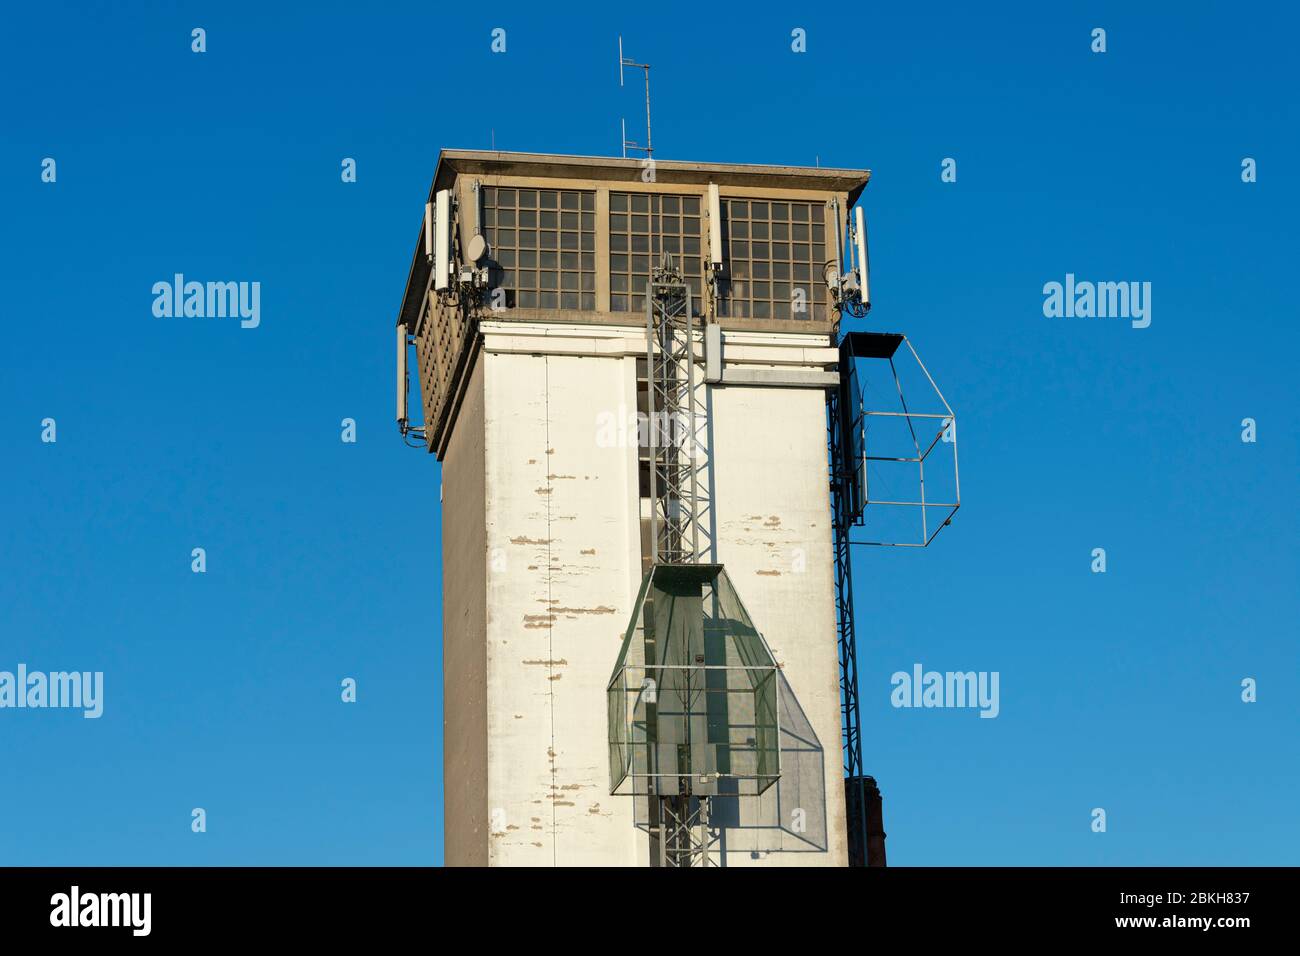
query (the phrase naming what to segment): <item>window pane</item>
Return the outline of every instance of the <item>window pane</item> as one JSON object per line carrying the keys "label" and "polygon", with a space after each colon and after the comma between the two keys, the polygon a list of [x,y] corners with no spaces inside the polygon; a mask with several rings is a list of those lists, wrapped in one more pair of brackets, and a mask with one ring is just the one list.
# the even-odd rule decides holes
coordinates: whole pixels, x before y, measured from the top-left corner
{"label": "window pane", "polygon": [[[640,312],[643,308],[644,289],[652,267],[664,253],[673,255],[693,290],[702,289],[703,263],[699,257],[700,227],[698,198],[654,193],[611,193],[609,222],[611,255],[610,268],[611,291],[627,298],[625,311]],[[700,301],[692,303],[697,315],[702,313]],[[692,218],[682,214],[684,210],[696,214]],[[630,257],[621,255],[625,251],[633,253]]]}

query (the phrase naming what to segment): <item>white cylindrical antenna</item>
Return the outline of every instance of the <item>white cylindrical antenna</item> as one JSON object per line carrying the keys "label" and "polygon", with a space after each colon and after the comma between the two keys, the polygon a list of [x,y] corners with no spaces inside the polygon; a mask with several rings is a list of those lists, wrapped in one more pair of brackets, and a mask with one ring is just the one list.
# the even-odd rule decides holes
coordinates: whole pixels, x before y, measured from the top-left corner
{"label": "white cylindrical antenna", "polygon": [[404,322],[399,322],[396,327],[397,357],[397,422],[401,425],[407,421],[407,346],[406,340],[407,332]]}
{"label": "white cylindrical antenna", "polygon": [[835,280],[838,290],[838,284],[843,273],[843,264],[842,259],[844,246],[842,228],[843,221],[839,214],[839,205],[837,197],[831,200],[832,213],[836,235],[834,259],[835,273]]}
{"label": "white cylindrical antenna", "polygon": [[624,83],[623,69],[624,63],[623,48],[621,34],[618,39],[619,53],[619,69],[620,87],[623,87]]}
{"label": "white cylindrical antenna", "polygon": [[434,288],[438,291],[448,289],[451,263],[451,192],[445,189],[437,192],[435,198]]}
{"label": "white cylindrical antenna", "polygon": [[425,253],[428,260],[432,261],[434,254],[434,240],[433,236],[434,224],[433,203],[426,203],[424,222],[424,237]]}
{"label": "white cylindrical antenna", "polygon": [[723,261],[722,220],[719,187],[711,182],[708,187],[710,252],[711,262],[715,271],[721,270]]}
{"label": "white cylindrical antenna", "polygon": [[855,239],[858,262],[860,289],[862,303],[866,306],[870,306],[869,267],[868,248],[864,209],[860,203],[855,209]]}

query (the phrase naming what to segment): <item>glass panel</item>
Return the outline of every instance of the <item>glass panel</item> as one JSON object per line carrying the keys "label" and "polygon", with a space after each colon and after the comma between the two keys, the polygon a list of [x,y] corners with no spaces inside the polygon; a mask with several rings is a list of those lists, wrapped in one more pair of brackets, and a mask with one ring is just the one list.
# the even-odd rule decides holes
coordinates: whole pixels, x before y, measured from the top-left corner
{"label": "glass panel", "polygon": [[[683,791],[699,795],[732,794],[759,795],[781,776],[777,666],[721,566],[658,565],[646,574],[606,690],[611,791],[615,793],[642,794]],[[645,690],[651,680],[656,690],[652,701],[647,701]]]}

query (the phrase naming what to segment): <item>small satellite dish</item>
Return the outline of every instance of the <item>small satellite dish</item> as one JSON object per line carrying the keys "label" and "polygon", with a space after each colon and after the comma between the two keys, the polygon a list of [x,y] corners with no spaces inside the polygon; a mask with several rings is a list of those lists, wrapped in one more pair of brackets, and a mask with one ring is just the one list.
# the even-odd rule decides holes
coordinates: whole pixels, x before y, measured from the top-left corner
{"label": "small satellite dish", "polygon": [[475,263],[481,262],[486,256],[488,252],[487,242],[482,235],[475,235],[470,240],[467,251],[469,259]]}

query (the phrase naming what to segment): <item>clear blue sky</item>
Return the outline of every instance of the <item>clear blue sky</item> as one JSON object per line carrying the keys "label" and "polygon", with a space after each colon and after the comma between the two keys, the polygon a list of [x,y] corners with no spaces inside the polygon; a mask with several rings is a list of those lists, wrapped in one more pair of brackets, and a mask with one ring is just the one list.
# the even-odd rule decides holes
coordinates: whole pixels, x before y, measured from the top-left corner
{"label": "clear blue sky", "polygon": [[[655,145],[661,158],[870,167],[874,310],[867,326],[909,333],[960,416],[964,510],[929,551],[865,550],[856,556],[866,763],[884,790],[890,861],[897,864],[1300,864],[1296,386],[1296,15],[1279,5],[1191,4],[1167,15],[1116,3],[1055,6],[760,5],[738,18],[715,6],[549,8],[426,4],[51,4],[14,6],[0,38],[0,202],[2,358],[0,384],[0,668],[104,670],[105,715],[95,722],[68,711],[0,711],[0,864],[420,864],[441,862],[439,473],[434,458],[404,448],[392,425],[392,329],[438,148],[497,146],[502,149],[614,155],[622,114],[640,136],[640,91],[617,87],[616,38],[653,67]],[[1001,672],[1001,715],[892,709],[889,674],[912,666]],[[1152,282],[1153,323],[1043,317],[1042,285],[1065,276]],[[197,279],[260,281],[261,323],[153,317],[151,285],[178,272]],[[190,808],[208,810],[208,833],[190,833]],[[208,573],[190,573],[191,548],[207,548]],[[1091,808],[1107,808],[1108,833],[1090,832]],[[360,684],[355,706],[338,700],[343,677]],[[190,53],[191,28],[206,28],[208,53]],[[1258,679],[1258,703],[1240,702],[1242,678]],[[491,28],[507,29],[507,53],[490,53]],[[1107,53],[1090,53],[1091,28],[1107,29]],[[1093,547],[1108,551],[1107,574],[1089,572]],[[1258,442],[1240,441],[1242,417],[1258,419]],[[1242,158],[1258,160],[1258,183],[1241,182]],[[340,182],[342,158],[357,159],[358,182]],[[339,441],[342,418],[358,421],[358,442]],[[939,181],[944,157],[958,160],[958,182]],[[40,442],[43,418],[57,419],[57,444]],[[57,183],[40,182],[42,158],[57,160]],[[790,52],[793,28],[807,30],[807,54]]]}

